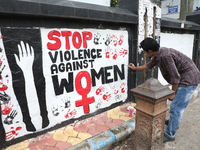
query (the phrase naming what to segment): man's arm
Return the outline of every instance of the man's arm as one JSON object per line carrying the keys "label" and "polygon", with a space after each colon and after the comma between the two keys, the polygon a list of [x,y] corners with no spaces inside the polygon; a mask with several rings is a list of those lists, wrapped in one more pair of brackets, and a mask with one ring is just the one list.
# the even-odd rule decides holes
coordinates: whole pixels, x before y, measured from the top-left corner
{"label": "man's arm", "polygon": [[145,65],[144,65],[136,67],[134,64],[131,63],[127,66],[130,68],[134,70],[143,70],[150,69]]}
{"label": "man's arm", "polygon": [[178,84],[172,84],[172,90],[175,91],[175,93],[167,99],[171,100],[169,101],[172,101],[174,99],[176,92],[176,91],[178,88]]}

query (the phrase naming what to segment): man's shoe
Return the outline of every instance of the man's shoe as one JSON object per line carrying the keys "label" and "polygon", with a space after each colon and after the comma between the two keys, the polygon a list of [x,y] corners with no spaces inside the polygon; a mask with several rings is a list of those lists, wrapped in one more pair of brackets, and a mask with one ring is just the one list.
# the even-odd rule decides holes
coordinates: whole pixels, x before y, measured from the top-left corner
{"label": "man's shoe", "polygon": [[175,140],[175,137],[173,137],[173,138],[165,134],[164,135],[163,143],[170,142]]}

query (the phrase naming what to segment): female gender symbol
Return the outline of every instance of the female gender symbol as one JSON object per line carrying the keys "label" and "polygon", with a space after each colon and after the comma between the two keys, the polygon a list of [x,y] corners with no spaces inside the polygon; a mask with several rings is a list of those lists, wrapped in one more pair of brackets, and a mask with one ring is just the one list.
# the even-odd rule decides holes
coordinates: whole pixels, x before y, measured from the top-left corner
{"label": "female gender symbol", "polygon": [[[90,112],[89,105],[89,104],[94,102],[94,100],[95,102],[94,97],[87,97],[87,94],[90,92],[91,88],[91,79],[90,74],[86,71],[82,71],[78,73],[75,80],[75,86],[78,94],[82,96],[82,99],[81,100],[77,100],[76,103],[75,101],[76,107],[81,106],[83,106],[84,111],[84,115],[85,114]],[[86,82],[87,84],[85,88],[82,87],[81,79],[84,78],[86,79]]]}

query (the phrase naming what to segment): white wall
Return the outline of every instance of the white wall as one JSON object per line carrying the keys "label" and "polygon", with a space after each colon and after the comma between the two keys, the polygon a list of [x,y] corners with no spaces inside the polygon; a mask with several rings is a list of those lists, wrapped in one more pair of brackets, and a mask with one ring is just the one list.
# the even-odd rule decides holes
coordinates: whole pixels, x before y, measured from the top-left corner
{"label": "white wall", "polygon": [[[163,17],[171,18],[176,19],[180,18],[179,17],[180,7],[180,0],[165,0],[161,2],[162,16]],[[169,6],[178,6],[178,12],[176,13],[172,13],[168,14],[168,10]]]}
{"label": "white wall", "polygon": [[[180,51],[189,57],[192,58],[193,50],[194,35],[192,34],[182,34],[166,33],[161,33],[161,37],[160,44],[161,47],[166,47],[173,48]],[[160,71],[159,70],[158,79],[161,83],[162,84],[166,85],[167,84],[168,84],[162,76]]]}

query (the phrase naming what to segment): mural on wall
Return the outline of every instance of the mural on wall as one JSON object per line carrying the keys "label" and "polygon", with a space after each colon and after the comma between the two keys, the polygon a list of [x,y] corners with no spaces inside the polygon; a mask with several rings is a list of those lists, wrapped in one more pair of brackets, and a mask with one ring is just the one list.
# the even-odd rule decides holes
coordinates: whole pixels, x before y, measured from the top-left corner
{"label": "mural on wall", "polygon": [[5,137],[6,141],[12,140],[19,137],[49,128],[64,121],[80,117],[89,113],[93,113],[99,109],[107,107],[117,102],[124,101],[127,99],[127,93],[128,49],[128,35],[127,31],[111,30],[83,29],[50,29],[40,28],[32,29],[10,28],[1,28],[0,39],[0,85],[1,119],[5,132]]}

